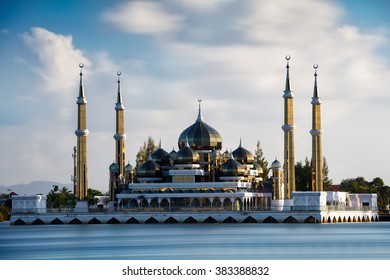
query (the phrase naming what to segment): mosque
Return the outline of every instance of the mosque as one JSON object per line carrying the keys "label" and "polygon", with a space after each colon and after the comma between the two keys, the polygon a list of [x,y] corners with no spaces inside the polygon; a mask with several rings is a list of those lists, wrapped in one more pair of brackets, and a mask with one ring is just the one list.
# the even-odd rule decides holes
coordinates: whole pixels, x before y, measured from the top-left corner
{"label": "mosque", "polygon": [[[198,99],[199,105],[195,122],[183,130],[178,138],[178,147],[170,152],[163,149],[160,141],[158,149],[150,155],[148,159],[136,169],[125,161],[124,107],[121,90],[120,72],[118,72],[118,87],[115,107],[116,121],[116,129],[113,137],[115,142],[115,160],[109,167],[109,196],[96,198],[102,202],[98,205],[105,212],[89,211],[86,201],[88,186],[88,171],[86,111],[87,100],[84,91],[82,65],[80,63],[80,87],[77,99],[78,115],[78,125],[75,132],[77,139],[77,148],[75,154],[74,192],[78,200],[76,207],[72,213],[79,213],[55,218],[62,223],[80,223],[193,222],[315,222],[320,223],[378,221],[377,194],[353,194],[342,192],[323,192],[321,106],[321,102],[317,87],[317,71],[318,65],[314,65],[314,87],[312,99],[312,128],[310,132],[312,139],[312,191],[300,192],[295,191],[294,122],[294,96],[290,87],[290,56],[286,56],[286,81],[283,95],[284,103],[284,123],[282,127],[284,135],[284,159],[283,164],[277,160],[271,163],[272,182],[262,182],[263,170],[250,151],[243,147],[241,141],[235,151],[222,153],[222,138],[219,132],[205,121],[202,114],[201,99]],[[25,217],[26,202],[20,197],[15,197],[14,203],[13,223],[34,223],[34,218]],[[45,196],[30,198],[30,205],[44,205]],[[44,211],[39,207],[40,222],[47,223],[54,220],[52,216],[43,221]]]}

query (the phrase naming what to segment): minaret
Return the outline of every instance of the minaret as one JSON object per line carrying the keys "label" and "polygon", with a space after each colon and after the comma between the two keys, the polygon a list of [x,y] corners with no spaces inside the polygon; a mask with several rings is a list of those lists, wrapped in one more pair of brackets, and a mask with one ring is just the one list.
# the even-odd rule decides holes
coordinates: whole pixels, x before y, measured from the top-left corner
{"label": "minaret", "polygon": [[120,83],[120,78],[121,72],[117,72],[118,80],[117,82],[118,84],[117,100],[115,108],[116,112],[116,134],[112,137],[114,137],[116,143],[115,162],[119,167],[119,174],[125,175],[125,143],[126,135],[124,131],[124,110],[125,108],[122,102],[121,88]]}
{"label": "minaret", "polygon": [[88,129],[86,127],[86,107],[87,101],[84,93],[83,76],[82,69],[84,66],[83,64],[79,64],[80,70],[80,84],[79,95],[77,99],[78,111],[78,125],[77,129],[75,133],[77,137],[77,159],[76,170],[77,168],[76,180],[77,180],[75,193],[76,197],[80,200],[84,200],[87,196],[88,184],[88,171],[87,148],[87,137],[89,133]]}
{"label": "minaret", "polygon": [[284,124],[282,128],[284,132],[284,199],[292,199],[292,194],[295,190],[295,170],[294,147],[294,132],[295,128],[293,114],[293,95],[290,89],[289,68],[289,61],[291,57],[288,54],[286,57],[287,63],[286,67],[287,71],[286,78],[286,83],[283,97],[284,99]]}
{"label": "minaret", "polygon": [[314,63],[313,68],[315,69],[314,78],[315,76],[313,96],[311,101],[312,107],[312,128],[310,132],[312,136],[312,191],[323,191],[323,181],[322,158],[322,140],[321,117],[321,101],[318,94],[317,87],[317,71],[318,65]]}
{"label": "minaret", "polygon": [[273,200],[280,200],[282,199],[283,191],[283,187],[282,170],[280,162],[276,159],[275,160],[271,165],[270,169],[272,170],[273,192]]}

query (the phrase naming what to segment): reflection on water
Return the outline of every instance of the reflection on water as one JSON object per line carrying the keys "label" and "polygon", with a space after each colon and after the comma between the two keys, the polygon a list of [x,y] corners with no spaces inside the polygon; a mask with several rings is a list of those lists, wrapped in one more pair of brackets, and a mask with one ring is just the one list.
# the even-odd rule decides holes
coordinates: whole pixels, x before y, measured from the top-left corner
{"label": "reflection on water", "polygon": [[7,259],[11,260],[24,259],[30,260],[35,259],[43,260],[60,259],[90,260],[99,259],[258,259],[281,259],[285,260],[300,259],[390,259],[390,223],[384,222],[374,223],[327,224],[132,224],[62,225],[12,226],[6,223],[0,223],[0,259]]}

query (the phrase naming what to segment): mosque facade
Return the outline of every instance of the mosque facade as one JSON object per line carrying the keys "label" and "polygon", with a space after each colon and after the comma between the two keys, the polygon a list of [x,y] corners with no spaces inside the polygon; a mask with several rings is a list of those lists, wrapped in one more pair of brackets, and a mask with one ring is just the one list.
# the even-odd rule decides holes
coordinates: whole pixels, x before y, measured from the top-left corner
{"label": "mosque facade", "polygon": [[[177,222],[233,222],[237,221],[244,222],[331,222],[374,221],[378,219],[376,194],[349,194],[341,192],[323,192],[321,105],[317,87],[317,71],[318,65],[314,65],[314,87],[312,99],[312,128],[310,132],[312,139],[312,191],[300,192],[295,191],[294,122],[293,94],[290,85],[290,56],[286,56],[286,82],[283,96],[284,102],[284,123],[281,128],[284,134],[284,163],[275,160],[270,166],[272,181],[262,182],[263,170],[251,152],[242,146],[241,139],[237,148],[230,152],[222,152],[222,138],[219,132],[205,121],[202,114],[201,99],[198,99],[198,110],[195,122],[183,130],[179,136],[177,150],[168,151],[164,150],[160,141],[158,148],[136,169],[129,164],[125,165],[125,154],[124,107],[121,89],[120,72],[118,72],[118,88],[115,106],[116,122],[114,138],[115,148],[114,162],[109,166],[109,196],[104,198],[109,202],[100,206],[112,216],[99,216],[100,220],[127,223],[136,221]],[[86,108],[87,101],[84,92],[82,66],[80,63],[80,88],[77,100],[78,111],[77,142],[77,155],[74,193],[78,200],[76,208],[81,214],[77,220],[87,223],[93,220],[85,202],[88,186],[88,178]],[[15,204],[23,215],[23,205],[27,205],[22,198],[15,198]],[[76,219],[67,216],[62,219],[70,223]],[[44,197],[39,196],[39,205],[43,204]],[[36,199],[29,197],[30,204]],[[14,222],[19,220],[16,214]],[[42,219],[42,208],[40,214]]]}

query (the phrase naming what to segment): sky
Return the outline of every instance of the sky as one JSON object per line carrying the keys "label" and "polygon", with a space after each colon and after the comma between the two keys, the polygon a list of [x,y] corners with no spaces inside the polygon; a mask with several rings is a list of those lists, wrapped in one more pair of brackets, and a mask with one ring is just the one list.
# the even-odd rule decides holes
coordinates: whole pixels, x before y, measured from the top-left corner
{"label": "sky", "polygon": [[390,185],[389,104],[390,60],[388,54],[390,43],[390,1],[322,0],[281,1],[277,0],[207,0],[125,1],[93,0],[42,1],[2,0],[0,6],[0,185],[10,185],[40,180],[70,183],[73,170],[72,148],[76,145],[77,111],[76,101],[79,88],[79,63],[83,63],[84,82],[87,105],[89,187],[108,192],[108,167],[114,161],[115,145],[115,106],[117,90],[117,71],[121,71],[122,94],[125,108],[126,160],[134,166],[136,153],[149,135],[167,151],[178,150],[177,143],[180,133],[195,122],[200,98],[204,120],[221,133],[223,151],[237,149],[241,138],[244,147],[253,152],[259,140],[265,156],[270,163],[276,158],[283,160],[283,93],[286,75],[286,55],[291,55],[290,70],[291,88],[294,94],[295,150],[296,162],[311,156],[311,100],[314,82],[313,64],[318,64],[318,89],[322,104],[323,154],[329,166],[329,176],[336,185],[344,179],[363,176],[367,181],[379,176]]}

